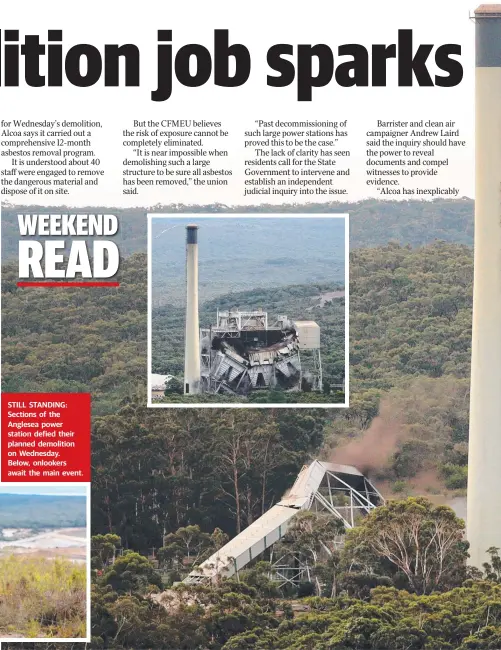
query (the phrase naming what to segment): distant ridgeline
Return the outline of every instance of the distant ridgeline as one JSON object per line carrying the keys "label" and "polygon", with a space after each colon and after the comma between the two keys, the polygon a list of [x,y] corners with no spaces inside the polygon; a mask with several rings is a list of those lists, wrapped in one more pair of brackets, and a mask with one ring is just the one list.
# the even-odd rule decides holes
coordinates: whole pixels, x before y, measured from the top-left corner
{"label": "distant ridgeline", "polygon": [[[286,314],[293,319],[312,319],[321,326],[321,343],[324,380],[330,384],[342,384],[344,377],[344,342],[345,330],[344,326],[345,310],[344,295],[323,304],[322,297],[337,293],[344,294],[344,285],[334,283],[328,284],[318,283],[316,284],[298,284],[294,286],[281,286],[273,289],[260,287],[238,292],[227,293],[201,303],[200,308],[200,326],[207,329],[213,322],[217,309],[235,309],[250,310],[262,308],[272,314]],[[160,374],[172,374],[182,378],[184,363],[184,306],[169,304],[153,308],[152,316],[152,372]],[[315,401],[312,393],[305,401]]]}
{"label": "distant ridgeline", "polygon": [[0,537],[3,528],[25,528],[34,529],[51,528],[86,527],[86,500],[84,496],[68,496],[4,494],[0,494]]}
{"label": "distant ridgeline", "polygon": [[[285,204],[279,205],[237,206],[229,207],[220,204],[194,205],[173,204],[127,209],[115,209],[110,206],[98,206],[74,208],[67,207],[66,212],[91,213],[111,212],[119,217],[120,225],[119,231],[113,239],[119,246],[122,256],[146,250],[146,227],[145,212],[172,213],[198,212],[203,213],[305,213],[348,212],[350,216],[350,240],[351,248],[382,245],[391,240],[401,243],[417,246],[438,240],[473,245],[473,200],[468,198],[451,200],[417,201],[383,201],[372,199],[351,203],[332,202],[295,205]],[[17,213],[61,213],[61,207],[26,205],[15,206],[4,203],[2,207],[2,253],[4,261],[17,258],[19,235]]]}

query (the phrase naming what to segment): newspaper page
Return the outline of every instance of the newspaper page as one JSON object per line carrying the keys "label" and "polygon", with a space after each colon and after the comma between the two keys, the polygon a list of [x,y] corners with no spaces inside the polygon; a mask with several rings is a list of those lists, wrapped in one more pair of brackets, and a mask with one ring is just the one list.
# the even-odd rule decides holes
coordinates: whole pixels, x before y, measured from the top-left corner
{"label": "newspaper page", "polygon": [[0,460],[0,639],[2,650],[417,650],[501,648],[501,5],[449,1],[412,4],[391,0],[348,2],[163,3],[27,1],[3,5],[0,32],[1,366],[2,374]]}

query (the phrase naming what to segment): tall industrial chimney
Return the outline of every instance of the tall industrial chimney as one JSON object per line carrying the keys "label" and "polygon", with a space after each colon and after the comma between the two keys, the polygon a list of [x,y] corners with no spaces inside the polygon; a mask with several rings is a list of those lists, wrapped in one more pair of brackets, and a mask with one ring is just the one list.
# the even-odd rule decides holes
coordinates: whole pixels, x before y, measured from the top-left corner
{"label": "tall industrial chimney", "polygon": [[185,361],[184,384],[184,394],[196,394],[200,392],[200,353],[198,295],[198,245],[197,240],[198,226],[189,224],[186,228],[186,314],[185,337]]}
{"label": "tall industrial chimney", "polygon": [[480,569],[488,557],[486,552],[489,547],[501,547],[501,4],[485,4],[475,10],[476,36],[476,168],[473,323],[471,383],[468,486],[467,501],[467,537],[470,544],[470,563]]}

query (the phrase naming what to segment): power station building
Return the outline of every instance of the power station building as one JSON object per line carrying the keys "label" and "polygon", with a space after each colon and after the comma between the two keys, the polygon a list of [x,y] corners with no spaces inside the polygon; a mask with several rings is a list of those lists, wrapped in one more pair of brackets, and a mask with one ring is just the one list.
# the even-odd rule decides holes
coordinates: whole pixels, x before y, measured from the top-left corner
{"label": "power station building", "polygon": [[322,390],[322,372],[320,350],[320,329],[317,323],[310,321],[291,321],[285,316],[279,316],[270,324],[267,312],[260,311],[218,311],[215,324],[208,329],[201,329],[201,392],[216,394],[248,395],[252,390],[278,387],[287,390]]}
{"label": "power station building", "polygon": [[270,321],[268,313],[261,310],[249,311],[231,310],[217,311],[215,323],[208,328],[200,329],[198,303],[198,226],[189,224],[186,228],[186,309],[184,394],[221,394],[246,396],[254,390],[279,389],[290,391],[322,391],[322,367],[320,349],[320,327],[316,322],[309,320],[290,320],[287,316],[281,315]]}

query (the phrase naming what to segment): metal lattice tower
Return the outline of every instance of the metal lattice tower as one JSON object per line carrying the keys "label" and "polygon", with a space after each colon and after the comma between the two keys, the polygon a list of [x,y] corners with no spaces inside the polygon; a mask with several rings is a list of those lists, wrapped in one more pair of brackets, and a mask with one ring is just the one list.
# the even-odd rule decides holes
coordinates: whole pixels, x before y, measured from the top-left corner
{"label": "metal lattice tower", "polygon": [[[354,527],[358,518],[384,503],[384,499],[372,483],[355,467],[324,462],[316,460],[303,467],[289,493],[276,505],[259,518],[190,573],[184,582],[190,584],[213,582],[222,577],[231,577],[283,537],[295,516],[301,511],[308,510],[328,513],[341,521],[346,529]],[[285,565],[280,566],[281,557],[275,562],[277,570],[281,568],[284,575]],[[302,571],[306,568],[299,565],[298,570]],[[291,581],[289,576],[285,581]]]}
{"label": "metal lattice tower", "polygon": [[267,389],[279,389],[289,391],[301,391],[306,384],[313,391],[322,391],[322,369],[320,347],[320,327],[313,321],[292,321],[282,314],[273,321],[269,320],[268,314],[262,310],[248,311],[233,310],[225,311],[218,310],[215,325],[200,331],[201,392],[212,394],[248,395],[252,390]]}

